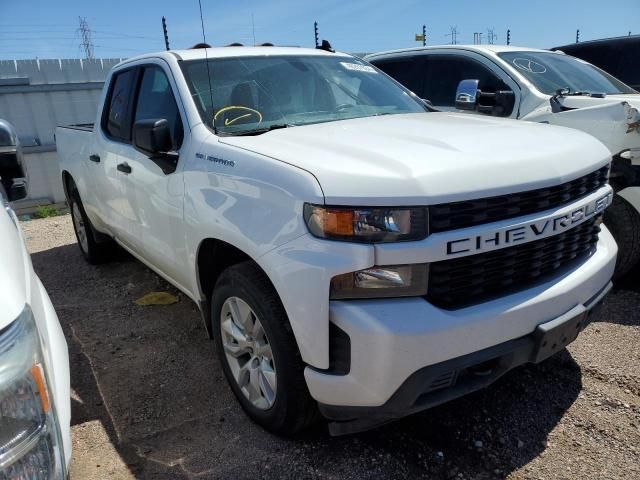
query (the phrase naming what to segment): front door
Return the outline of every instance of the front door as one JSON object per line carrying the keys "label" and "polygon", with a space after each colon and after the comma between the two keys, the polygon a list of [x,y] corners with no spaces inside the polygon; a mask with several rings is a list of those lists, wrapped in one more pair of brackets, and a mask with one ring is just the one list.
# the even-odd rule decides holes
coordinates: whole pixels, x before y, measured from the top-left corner
{"label": "front door", "polygon": [[185,280],[180,273],[185,271],[186,255],[183,209],[184,187],[180,154],[185,135],[189,134],[182,119],[186,117],[179,107],[175,94],[176,88],[170,72],[159,60],[158,63],[142,65],[140,69],[138,87],[134,102],[132,118],[132,131],[139,120],[164,119],[169,122],[172,139],[173,152],[178,154],[175,164],[175,170],[167,169],[166,163],[151,158],[146,154],[136,150],[133,144],[127,146],[123,152],[120,160],[130,171],[122,181],[128,203],[136,214],[125,220],[129,222],[128,229],[137,235],[131,241],[133,251],[174,282],[183,285]]}

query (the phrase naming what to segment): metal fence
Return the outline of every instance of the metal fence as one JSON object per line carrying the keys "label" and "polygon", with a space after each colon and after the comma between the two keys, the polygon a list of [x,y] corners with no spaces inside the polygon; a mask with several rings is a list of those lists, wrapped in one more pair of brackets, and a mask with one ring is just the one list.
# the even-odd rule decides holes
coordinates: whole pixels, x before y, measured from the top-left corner
{"label": "metal fence", "polygon": [[91,123],[95,121],[100,93],[108,72],[120,59],[98,59],[90,60],[69,59],[65,60],[0,60],[0,118],[7,120],[15,126],[25,153],[25,165],[29,187],[29,196],[16,204],[17,208],[61,202],[65,200],[59,176],[59,162],[55,145],[55,126],[77,123]]}

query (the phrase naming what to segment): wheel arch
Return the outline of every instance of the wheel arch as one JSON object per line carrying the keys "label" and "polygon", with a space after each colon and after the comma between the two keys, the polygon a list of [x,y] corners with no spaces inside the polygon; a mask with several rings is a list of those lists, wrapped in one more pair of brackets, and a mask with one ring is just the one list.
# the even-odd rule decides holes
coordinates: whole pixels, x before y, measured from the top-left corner
{"label": "wheel arch", "polygon": [[73,178],[70,172],[66,170],[62,170],[61,175],[62,185],[66,200],[69,205],[73,189],[77,187]]}
{"label": "wheel arch", "polygon": [[195,264],[197,285],[200,298],[200,309],[209,337],[213,337],[211,322],[211,295],[218,279],[224,270],[231,266],[247,261],[251,262],[257,266],[269,282],[278,299],[282,303],[282,299],[277,289],[265,270],[254,258],[239,248],[221,239],[210,237],[202,240],[198,245]]}

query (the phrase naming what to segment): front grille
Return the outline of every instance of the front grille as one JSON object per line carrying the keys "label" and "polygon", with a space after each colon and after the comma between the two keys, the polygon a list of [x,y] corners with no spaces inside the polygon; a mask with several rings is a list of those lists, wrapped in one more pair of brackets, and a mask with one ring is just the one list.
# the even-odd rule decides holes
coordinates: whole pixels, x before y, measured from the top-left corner
{"label": "front grille", "polygon": [[569,230],[554,236],[515,246],[480,254],[432,263],[430,267],[428,293],[426,298],[432,304],[445,309],[456,309],[487,301],[500,296],[530,287],[553,275],[557,270],[583,260],[594,251],[600,229],[599,217],[585,222]]}
{"label": "front grille", "polygon": [[606,166],[589,174],[561,185],[511,194],[437,205],[429,206],[429,215],[430,233],[435,233],[474,226],[539,212],[563,205],[576,200],[583,196],[596,190],[607,183],[609,166]]}

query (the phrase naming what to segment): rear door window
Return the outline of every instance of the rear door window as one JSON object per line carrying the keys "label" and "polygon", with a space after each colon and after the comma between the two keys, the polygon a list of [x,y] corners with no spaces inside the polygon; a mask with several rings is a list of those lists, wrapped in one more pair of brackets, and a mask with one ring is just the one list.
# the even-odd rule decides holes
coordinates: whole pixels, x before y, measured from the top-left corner
{"label": "rear door window", "polygon": [[374,61],[372,63],[397,81],[416,94],[419,98],[424,98],[424,84],[425,80],[424,61],[424,56],[408,56],[394,59]]}
{"label": "rear door window", "polygon": [[108,107],[103,116],[103,129],[109,136],[117,140],[128,142],[130,141],[130,119],[129,108],[131,97],[132,87],[136,72],[136,69],[131,69],[115,74],[112,80],[107,103]]}

